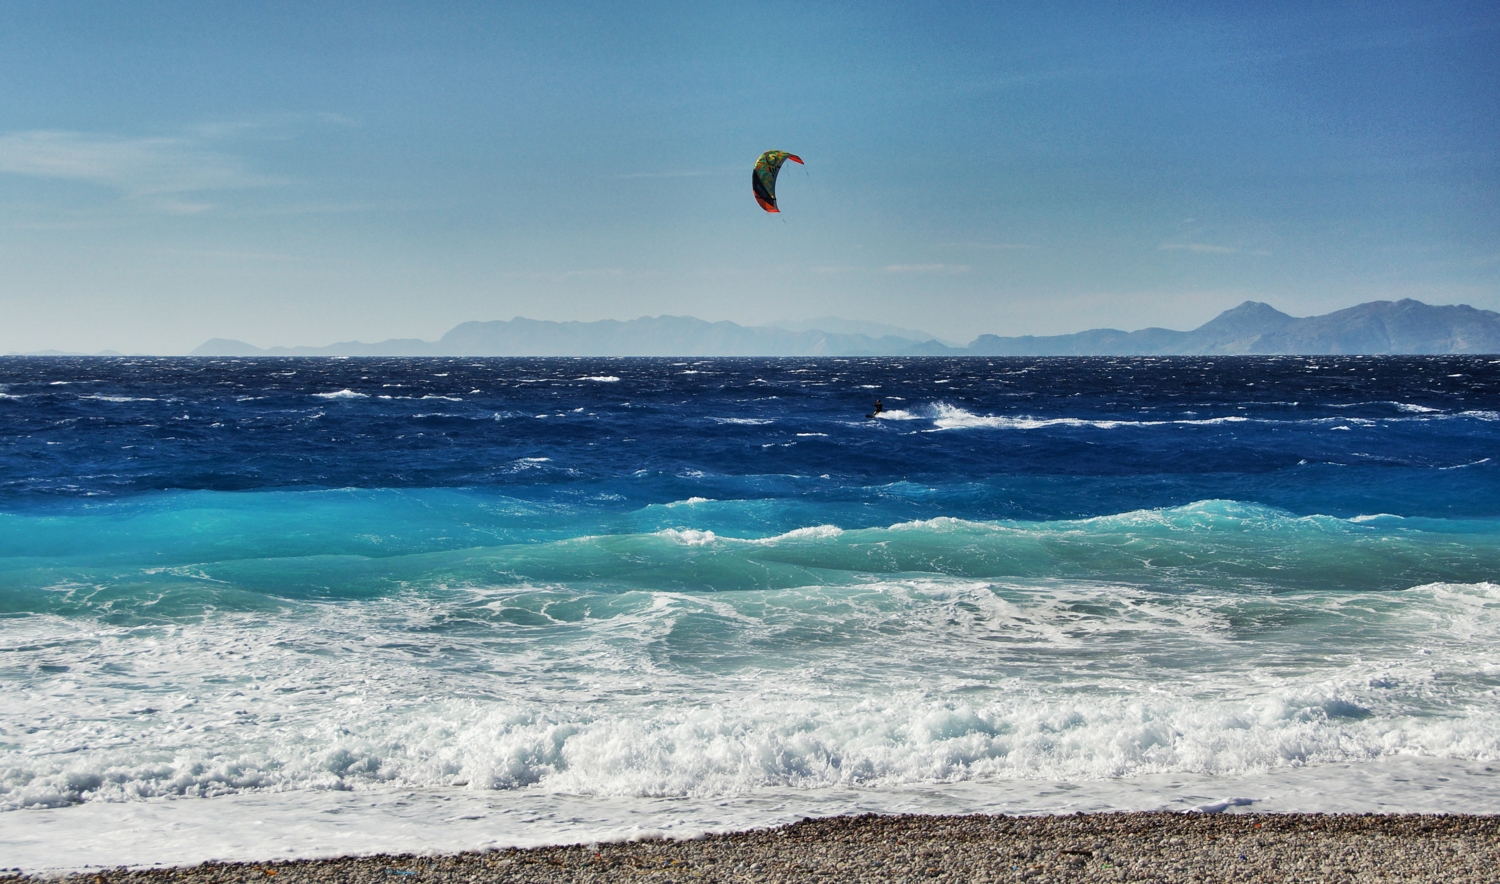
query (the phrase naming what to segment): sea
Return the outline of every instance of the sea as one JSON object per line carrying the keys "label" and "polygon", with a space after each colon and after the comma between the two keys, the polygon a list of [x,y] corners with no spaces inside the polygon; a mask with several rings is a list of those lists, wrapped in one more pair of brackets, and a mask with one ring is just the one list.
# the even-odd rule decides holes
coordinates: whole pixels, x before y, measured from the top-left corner
{"label": "sea", "polygon": [[1500,358],[1471,356],[1320,357],[606,359],[0,358],[0,867],[34,871],[691,836],[841,813],[1067,813],[1108,810],[1402,812],[1500,811]]}

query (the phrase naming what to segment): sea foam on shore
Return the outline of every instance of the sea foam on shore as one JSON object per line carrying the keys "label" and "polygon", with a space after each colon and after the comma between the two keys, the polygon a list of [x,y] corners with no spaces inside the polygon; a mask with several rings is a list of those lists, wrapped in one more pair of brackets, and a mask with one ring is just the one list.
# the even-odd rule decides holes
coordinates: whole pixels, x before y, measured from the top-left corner
{"label": "sea foam on shore", "polygon": [[205,862],[262,862],[393,853],[436,855],[473,851],[653,838],[679,839],[782,825],[801,819],[866,813],[940,815],[967,814],[1055,815],[1138,811],[1216,813],[1445,813],[1460,807],[1470,813],[1500,814],[1500,764],[1404,756],[1363,763],[1309,766],[1243,776],[1159,775],[1123,779],[1074,781],[1024,780],[958,783],[888,789],[770,789],[742,795],[705,798],[595,797],[530,790],[502,791],[459,789],[252,793],[217,798],[88,803],[71,807],[9,813],[0,829],[0,866],[41,873],[116,867],[184,866]]}

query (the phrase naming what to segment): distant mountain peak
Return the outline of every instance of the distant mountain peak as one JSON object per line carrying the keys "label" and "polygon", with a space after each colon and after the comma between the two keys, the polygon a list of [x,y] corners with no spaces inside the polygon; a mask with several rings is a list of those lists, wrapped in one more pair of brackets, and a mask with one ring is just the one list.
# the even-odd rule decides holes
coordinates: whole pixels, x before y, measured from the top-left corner
{"label": "distant mountain peak", "polygon": [[1218,318],[1231,317],[1250,317],[1281,321],[1293,320],[1292,315],[1285,314],[1262,300],[1248,300],[1235,308],[1228,309],[1218,316]]}
{"label": "distant mountain peak", "polygon": [[1262,335],[1282,330],[1297,321],[1295,317],[1286,314],[1263,302],[1248,300],[1237,306],[1223,312],[1194,331],[1199,334],[1220,337],[1232,337],[1237,338]]}

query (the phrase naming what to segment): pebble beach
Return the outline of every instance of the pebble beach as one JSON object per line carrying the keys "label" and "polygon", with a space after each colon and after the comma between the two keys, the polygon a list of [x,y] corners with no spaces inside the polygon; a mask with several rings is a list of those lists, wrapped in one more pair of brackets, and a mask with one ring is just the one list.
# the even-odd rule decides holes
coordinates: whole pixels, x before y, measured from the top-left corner
{"label": "pebble beach", "polygon": [[[1500,817],[1461,815],[1383,815],[1118,813],[1030,817],[986,816],[860,816],[807,820],[784,827],[676,841],[654,840],[467,853],[446,856],[388,855],[264,863],[205,864],[194,867],[89,871],[62,880],[90,884],[237,884],[275,879],[276,884],[330,884],[334,882],[508,882],[540,884],[559,882],[899,882],[903,881],[1168,882],[1493,882],[1500,879]],[[15,877],[11,881],[59,880]]]}

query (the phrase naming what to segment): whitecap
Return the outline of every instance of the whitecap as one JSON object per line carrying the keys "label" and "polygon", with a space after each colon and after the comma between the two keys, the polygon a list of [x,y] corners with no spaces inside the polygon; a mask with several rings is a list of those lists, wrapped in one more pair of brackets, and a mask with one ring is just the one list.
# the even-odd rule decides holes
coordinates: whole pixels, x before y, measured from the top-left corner
{"label": "whitecap", "polygon": [[1241,416],[1224,416],[1212,418],[1188,420],[1178,420],[1171,422],[1175,424],[1192,425],[1212,425],[1248,422],[1252,419]]}
{"label": "whitecap", "polygon": [[688,506],[711,502],[711,499],[699,496],[694,496],[685,500],[669,502],[663,505],[667,507]]}
{"label": "whitecap", "polygon": [[587,376],[578,378],[578,380],[590,381],[604,383],[611,383],[618,382],[621,380],[618,376],[614,376]]}
{"label": "whitecap", "polygon": [[944,403],[938,403],[935,407],[934,425],[941,430],[983,428],[1016,429],[1028,430],[1055,427],[1090,427],[1102,429],[1111,429],[1122,426],[1152,426],[1167,423],[1160,421],[1088,420],[1073,418],[1036,418],[1028,416],[998,416],[976,415],[964,409]]}
{"label": "whitecap", "polygon": [[315,397],[329,399],[343,399],[368,398],[368,394],[358,392],[347,389],[325,393],[317,393],[313,394]]}
{"label": "whitecap", "polygon": [[840,537],[845,533],[843,529],[837,526],[824,524],[799,528],[771,537],[750,541],[753,543],[767,545],[790,540],[822,540]]}
{"label": "whitecap", "polygon": [[[1011,416],[977,415],[962,408],[939,402],[934,407],[934,424],[939,430],[985,428],[1031,430],[1064,427],[1111,429],[1126,427],[1153,427],[1171,425],[1213,425],[1250,422],[1251,418],[1234,415],[1199,419],[1153,420],[1058,418],[1039,418],[1025,415]],[[882,413],[876,417],[907,420],[920,419],[922,415],[901,411]]]}
{"label": "whitecap", "polygon": [[104,401],[115,403],[134,402],[140,401],[149,402],[159,401],[156,398],[148,397],[113,396],[104,395],[90,395],[78,397],[81,399]]}
{"label": "whitecap", "polygon": [[666,529],[656,533],[656,536],[664,537],[685,546],[705,546],[715,542],[719,539],[712,530],[682,529]]}

